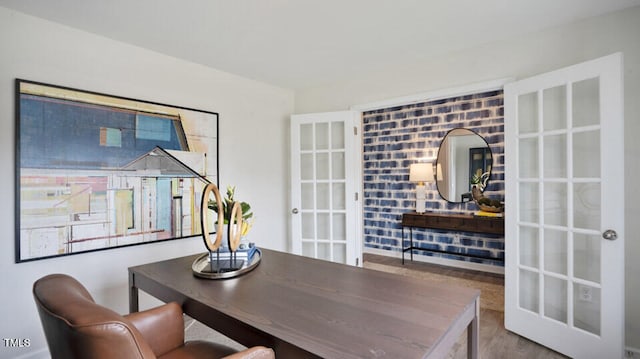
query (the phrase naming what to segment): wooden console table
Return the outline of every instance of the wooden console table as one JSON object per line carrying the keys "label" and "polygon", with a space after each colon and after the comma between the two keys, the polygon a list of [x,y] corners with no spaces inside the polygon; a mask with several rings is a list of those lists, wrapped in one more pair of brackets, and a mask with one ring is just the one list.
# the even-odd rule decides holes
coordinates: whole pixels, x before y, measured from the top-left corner
{"label": "wooden console table", "polygon": [[[413,262],[413,249],[425,250],[433,252],[452,254],[463,256],[503,261],[503,259],[488,258],[474,255],[444,251],[445,250],[427,249],[413,246],[413,228],[436,229],[463,232],[468,232],[494,234],[499,234],[504,235],[504,217],[486,217],[462,214],[420,213],[413,212],[402,214],[402,264],[404,264],[404,253],[409,250],[411,259]],[[409,227],[409,237],[410,243],[409,247],[404,248],[405,235],[404,233],[405,227]]]}

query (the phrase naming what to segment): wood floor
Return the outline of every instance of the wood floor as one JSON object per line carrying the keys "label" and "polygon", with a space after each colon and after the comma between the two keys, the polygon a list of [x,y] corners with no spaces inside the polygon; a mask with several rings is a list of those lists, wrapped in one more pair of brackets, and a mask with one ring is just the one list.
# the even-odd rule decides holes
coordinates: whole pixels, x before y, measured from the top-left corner
{"label": "wood floor", "polygon": [[[504,358],[515,359],[519,358],[528,359],[558,359],[567,357],[518,335],[507,331],[504,327],[504,304],[500,302],[501,307],[497,307],[493,304],[482,306],[480,314],[480,357],[486,359],[499,359]],[[461,269],[413,261],[415,262],[406,261],[403,267],[400,259],[369,254],[364,254],[364,267],[387,270],[400,274],[418,276],[427,280],[432,276],[439,281],[444,277],[450,278],[451,282],[467,284],[475,281],[481,289],[481,306],[486,295],[484,289],[492,291],[498,289],[504,292],[504,277],[501,275]],[[466,335],[463,335],[448,355],[447,359],[460,359],[467,358]]]}

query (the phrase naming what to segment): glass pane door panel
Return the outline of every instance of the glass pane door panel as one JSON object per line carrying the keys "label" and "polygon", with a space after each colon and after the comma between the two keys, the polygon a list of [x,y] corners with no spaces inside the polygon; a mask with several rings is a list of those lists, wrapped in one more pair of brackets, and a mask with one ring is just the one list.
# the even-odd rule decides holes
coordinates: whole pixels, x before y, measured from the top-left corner
{"label": "glass pane door panel", "polygon": [[564,323],[567,323],[567,282],[564,280],[549,276],[544,276],[544,313],[546,317],[551,318]]}
{"label": "glass pane door panel", "polygon": [[586,285],[578,284],[574,284],[574,326],[596,335],[600,335],[600,323],[601,293],[600,289]]}
{"label": "glass pane door panel", "polygon": [[328,210],[330,207],[330,199],[329,184],[325,183],[318,183],[316,186],[316,198],[317,204],[316,209],[324,210]]}
{"label": "glass pane door panel", "polygon": [[593,78],[591,79],[585,80],[573,83],[572,88],[573,114],[573,123],[574,127],[593,125],[596,125],[600,123],[599,115],[600,111],[599,86],[599,78]]}
{"label": "glass pane door panel", "polygon": [[345,149],[344,126],[344,122],[331,122],[331,149]]}
{"label": "glass pane door panel", "polygon": [[566,226],[568,218],[568,202],[567,183],[544,183],[544,225],[553,225]]}
{"label": "glass pane door panel", "polygon": [[539,311],[539,286],[538,273],[537,273],[522,269],[520,269],[519,274],[520,283],[519,290],[519,304],[521,308],[529,310],[538,313]]}
{"label": "glass pane door panel", "polygon": [[538,268],[539,259],[538,254],[539,232],[537,228],[521,226],[519,228],[519,250],[520,264],[523,265],[535,268]]}
{"label": "glass pane door panel", "polygon": [[315,237],[315,226],[314,215],[311,213],[303,213],[302,216],[301,221],[302,238],[307,240],[316,238]]}
{"label": "glass pane door panel", "polygon": [[316,158],[316,179],[322,180],[326,180],[329,179],[329,157],[328,153],[317,153]]}
{"label": "glass pane door panel", "polygon": [[585,132],[575,133],[573,137],[573,159],[574,177],[581,178],[598,178],[601,176],[600,163],[600,131],[589,131]]}
{"label": "glass pane door panel", "polygon": [[313,210],[315,206],[314,205],[314,185],[311,183],[301,183],[301,209],[306,210]]}
{"label": "glass pane door panel", "polygon": [[337,243],[333,243],[333,261],[339,263],[345,263],[346,261],[346,244]]}
{"label": "glass pane door panel", "polygon": [[345,152],[334,152],[331,156],[332,179],[345,179],[346,174],[345,173]]}
{"label": "glass pane door panel", "polygon": [[576,228],[600,230],[601,216],[601,189],[599,183],[576,183],[574,186],[574,225]]}
{"label": "glass pane door panel", "polygon": [[329,134],[328,123],[316,123],[316,132],[315,136],[316,146],[315,150],[327,150],[329,147]]}
{"label": "glass pane door panel", "polygon": [[567,122],[566,118],[567,114],[566,93],[566,86],[557,86],[559,87],[550,88],[543,91],[543,104],[544,130],[547,131],[567,128]]}
{"label": "glass pane door panel", "polygon": [[523,139],[519,141],[519,176],[522,178],[538,178],[538,138],[536,137],[534,138],[529,138]]}
{"label": "glass pane door panel", "polygon": [[302,255],[305,256],[315,258],[315,247],[313,242],[303,242],[302,245]]}
{"label": "glass pane door panel", "polygon": [[318,242],[317,245],[317,251],[318,249],[317,257],[318,259],[327,260],[331,260],[331,245],[330,243],[326,243]]}
{"label": "glass pane door panel", "polygon": [[300,157],[300,170],[301,180],[312,180],[314,176],[314,163],[313,154],[302,154]]}
{"label": "glass pane door panel", "polygon": [[313,150],[313,124],[303,124],[301,125],[300,126],[300,150],[305,151],[309,150]]}
{"label": "glass pane door panel", "polygon": [[333,221],[333,241],[347,241],[346,234],[346,214],[342,213],[332,215]]}
{"label": "glass pane door panel", "polygon": [[568,232],[548,229],[544,231],[544,267],[546,271],[552,272],[565,275],[567,274],[567,263],[568,259],[567,254],[567,233]]}
{"label": "glass pane door panel", "polygon": [[332,205],[333,210],[342,210],[346,209],[345,183],[332,183],[332,199],[333,197]]}
{"label": "glass pane door panel", "polygon": [[544,144],[543,150],[544,152],[544,156],[543,169],[545,178],[567,178],[567,140],[566,135],[562,134],[563,135],[553,135],[545,136],[543,140]]}
{"label": "glass pane door panel", "polygon": [[316,239],[322,239],[326,240],[330,239],[330,217],[328,213],[317,213],[317,235]]}
{"label": "glass pane door panel", "polygon": [[574,260],[574,277],[597,283],[600,283],[601,248],[600,243],[601,239],[601,235],[591,235],[575,233],[573,242]]}
{"label": "glass pane door panel", "polygon": [[536,92],[525,94],[518,96],[518,128],[520,134],[536,132],[538,131],[538,97]]}
{"label": "glass pane door panel", "polygon": [[520,198],[519,209],[518,207],[520,221],[533,223],[537,223],[539,218],[539,211],[538,188],[538,183],[521,183],[519,187],[520,193],[519,200]]}

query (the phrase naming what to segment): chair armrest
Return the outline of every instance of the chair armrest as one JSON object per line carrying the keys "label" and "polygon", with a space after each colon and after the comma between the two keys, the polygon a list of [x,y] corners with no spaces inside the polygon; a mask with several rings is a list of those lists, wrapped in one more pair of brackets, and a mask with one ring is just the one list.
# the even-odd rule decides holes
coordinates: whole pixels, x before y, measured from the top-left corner
{"label": "chair armrest", "polygon": [[184,343],[184,322],[182,309],[177,303],[173,302],[147,310],[133,313],[124,316],[138,329],[153,351],[156,356],[160,356],[183,345]]}
{"label": "chair armrest", "polygon": [[228,356],[221,359],[275,359],[275,354],[272,349],[260,346],[256,346]]}

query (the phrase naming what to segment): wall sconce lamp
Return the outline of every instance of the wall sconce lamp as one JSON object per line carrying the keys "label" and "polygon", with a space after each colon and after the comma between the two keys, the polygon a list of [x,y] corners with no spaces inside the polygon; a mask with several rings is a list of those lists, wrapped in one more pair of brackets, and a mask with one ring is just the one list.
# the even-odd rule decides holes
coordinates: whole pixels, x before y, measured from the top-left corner
{"label": "wall sconce lamp", "polygon": [[425,211],[426,192],[425,187],[425,182],[430,182],[434,180],[434,176],[433,165],[430,163],[415,163],[410,165],[409,182],[417,182],[416,189],[416,213],[424,213]]}

